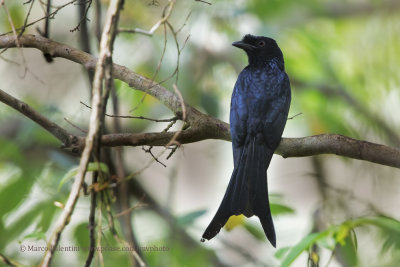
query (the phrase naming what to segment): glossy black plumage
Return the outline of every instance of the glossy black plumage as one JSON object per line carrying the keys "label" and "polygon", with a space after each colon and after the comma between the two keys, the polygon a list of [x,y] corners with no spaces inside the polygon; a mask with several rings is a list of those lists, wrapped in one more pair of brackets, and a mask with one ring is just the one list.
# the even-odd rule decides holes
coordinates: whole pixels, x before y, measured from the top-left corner
{"label": "glossy black plumage", "polygon": [[242,70],[235,85],[231,100],[230,123],[234,163],[234,169],[223,200],[216,214],[202,236],[202,241],[215,237],[231,215],[238,215],[243,214],[247,217],[258,216],[267,237],[273,246],[276,246],[275,232],[270,210],[268,197],[267,172],[272,156],[280,141],[287,120],[291,97],[291,93],[289,79],[284,69],[284,62],[282,52],[274,40],[270,38],[259,36],[246,35],[241,41],[231,44],[242,49],[247,53],[249,60],[249,65]]}

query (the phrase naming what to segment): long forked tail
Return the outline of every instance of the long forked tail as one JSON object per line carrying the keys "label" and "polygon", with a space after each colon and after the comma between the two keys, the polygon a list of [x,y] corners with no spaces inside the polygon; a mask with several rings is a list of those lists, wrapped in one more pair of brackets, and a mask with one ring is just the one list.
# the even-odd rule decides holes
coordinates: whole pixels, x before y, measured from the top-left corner
{"label": "long forked tail", "polygon": [[262,225],[264,231],[271,244],[276,247],[276,239],[275,232],[269,205],[267,181],[267,177],[266,172],[274,152],[266,147],[261,138],[255,137],[247,143],[241,152],[239,162],[233,172],[224,197],[216,214],[202,236],[202,242],[205,239],[209,240],[216,236],[226,223],[230,216],[243,214],[247,217],[254,215],[258,216]]}

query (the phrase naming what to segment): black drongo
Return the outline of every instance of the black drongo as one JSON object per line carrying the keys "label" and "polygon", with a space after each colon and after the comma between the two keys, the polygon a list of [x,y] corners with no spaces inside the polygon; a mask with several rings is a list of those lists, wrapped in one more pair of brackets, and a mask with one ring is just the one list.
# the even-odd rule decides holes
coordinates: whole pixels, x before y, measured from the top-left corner
{"label": "black drongo", "polygon": [[248,55],[249,65],[242,70],[235,85],[231,99],[230,120],[230,127],[233,151],[234,169],[224,197],[216,214],[202,236],[202,241],[211,239],[216,236],[226,223],[230,216],[243,214],[247,217],[258,216],[268,239],[275,248],[276,244],[276,237],[269,204],[267,181],[267,172],[273,153],[278,146],[287,120],[291,99],[291,91],[289,79],[285,72],[283,54],[274,39],[261,36],[246,35],[241,41],[235,42],[231,45],[243,49]]}

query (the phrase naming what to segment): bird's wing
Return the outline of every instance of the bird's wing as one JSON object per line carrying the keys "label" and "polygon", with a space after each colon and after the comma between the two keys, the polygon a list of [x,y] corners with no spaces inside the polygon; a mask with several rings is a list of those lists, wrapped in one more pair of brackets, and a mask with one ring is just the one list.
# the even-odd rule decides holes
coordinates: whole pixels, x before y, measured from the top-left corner
{"label": "bird's wing", "polygon": [[268,110],[265,114],[263,129],[263,135],[267,145],[270,149],[275,150],[281,141],[281,137],[287,121],[288,113],[290,106],[291,99],[291,95],[290,84],[288,76],[285,74],[283,79],[280,82],[275,84],[276,88],[272,89],[278,92],[274,100],[268,108]]}
{"label": "bird's wing", "polygon": [[247,85],[248,87],[245,75],[243,70],[238,78],[234,88],[231,101],[230,118],[230,126],[232,142],[233,153],[234,159],[234,166],[237,166],[243,145],[246,139],[247,133],[248,107],[248,99],[246,95]]}

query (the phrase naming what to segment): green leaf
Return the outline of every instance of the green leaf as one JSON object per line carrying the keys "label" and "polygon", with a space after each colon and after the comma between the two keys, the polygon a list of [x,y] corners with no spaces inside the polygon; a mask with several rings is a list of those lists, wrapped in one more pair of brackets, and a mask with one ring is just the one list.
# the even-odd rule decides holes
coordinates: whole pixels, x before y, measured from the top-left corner
{"label": "green leaf", "polygon": [[385,235],[384,242],[382,249],[382,251],[388,251],[389,248],[393,246],[400,250],[400,221],[389,217],[381,216],[374,217],[364,217],[356,219],[352,221],[354,227],[366,225],[373,225],[378,227],[382,230]]}
{"label": "green leaf", "polygon": [[[360,226],[371,225],[377,226],[391,234],[387,239],[392,244],[398,244],[400,239],[400,222],[392,218],[380,216],[374,217],[363,217],[347,221],[339,225],[335,225],[324,231],[319,233],[312,233],[303,238],[298,244],[291,248],[285,259],[284,259],[281,266],[288,266],[303,252],[309,249],[313,244],[317,242],[321,245],[329,249],[333,250],[336,244],[341,244],[340,248],[353,267],[357,262],[357,239],[353,229]],[[280,256],[285,252],[281,252],[277,255]],[[334,243],[330,242],[334,236]],[[396,237],[391,239],[391,237]]]}
{"label": "green leaf", "polygon": [[282,204],[274,203],[270,203],[271,214],[276,215],[289,214],[293,214],[294,212],[294,210],[292,208]]}
{"label": "green leaf", "polygon": [[389,230],[393,231],[397,233],[400,233],[400,221],[394,219],[389,217],[381,216],[377,216],[373,217],[363,217],[356,219],[352,221],[353,227],[361,226],[361,225],[365,224],[369,224],[373,225]]}
{"label": "green leaf", "polygon": [[340,255],[344,258],[346,263],[350,266],[357,266],[358,259],[357,256],[357,241],[354,230],[350,230],[349,234],[344,241],[344,245],[338,247],[339,252],[340,250]]}
{"label": "green leaf", "polygon": [[193,211],[195,212],[190,212],[184,215],[177,218],[177,224],[181,226],[187,226],[193,224],[194,221],[198,218],[206,213],[206,210],[202,209],[203,210]]}
{"label": "green leaf", "polygon": [[345,241],[349,235],[351,229],[348,224],[345,223],[341,225],[335,235],[335,241],[341,245],[342,246],[346,245],[345,244]]}
{"label": "green leaf", "polygon": [[327,229],[326,231],[330,232],[329,233],[326,237],[319,239],[317,242],[318,245],[329,250],[334,250],[337,244],[335,237],[336,232],[338,228],[338,227],[334,225]]}
{"label": "green leaf", "polygon": [[15,209],[19,208],[24,199],[29,193],[35,180],[32,173],[28,174],[25,172],[22,173],[19,169],[7,175],[7,179],[8,183],[4,185],[1,185],[0,190],[0,203],[4,203],[0,207],[0,220],[9,212]]}
{"label": "green leaf", "polygon": [[[92,162],[88,164],[87,168],[87,172],[98,171],[100,171],[104,173],[109,173],[109,170],[107,165],[101,162]],[[60,191],[63,185],[69,180],[73,177],[77,175],[79,167],[80,166],[76,166],[68,171],[63,177],[60,182],[58,187],[57,190]]]}
{"label": "green leaf", "polygon": [[274,254],[275,258],[279,259],[283,259],[283,257],[285,257],[288,253],[290,251],[291,247],[285,247],[278,249],[276,253]]}
{"label": "green leaf", "polygon": [[330,232],[328,230],[318,233],[312,233],[303,238],[298,244],[291,248],[288,254],[284,260],[283,261],[281,267],[287,267],[303,252],[309,249],[309,247],[319,240],[326,237]]}

